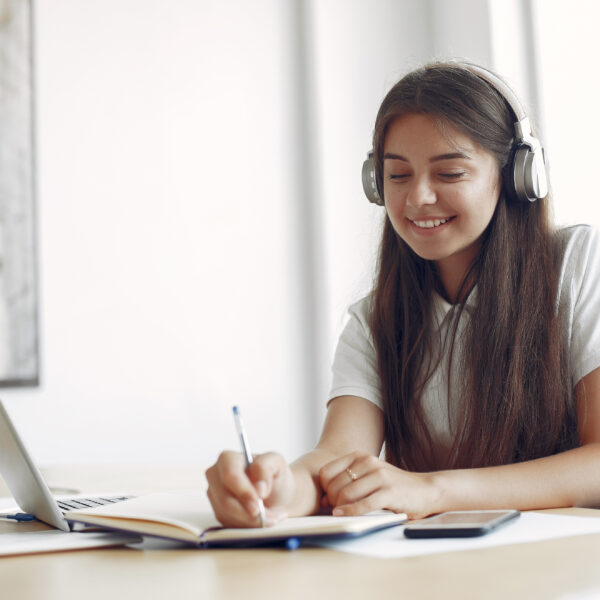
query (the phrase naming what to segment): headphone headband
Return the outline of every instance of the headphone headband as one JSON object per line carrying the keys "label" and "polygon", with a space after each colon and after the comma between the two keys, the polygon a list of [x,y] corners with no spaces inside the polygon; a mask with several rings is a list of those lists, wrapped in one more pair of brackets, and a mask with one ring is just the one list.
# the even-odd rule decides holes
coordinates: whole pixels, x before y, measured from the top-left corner
{"label": "headphone headband", "polygon": [[513,111],[518,121],[528,118],[524,109],[520,101],[510,86],[491,71],[483,67],[471,63],[461,62],[456,62],[455,64],[471,72],[487,82],[497,91],[501,94],[508,103]]}

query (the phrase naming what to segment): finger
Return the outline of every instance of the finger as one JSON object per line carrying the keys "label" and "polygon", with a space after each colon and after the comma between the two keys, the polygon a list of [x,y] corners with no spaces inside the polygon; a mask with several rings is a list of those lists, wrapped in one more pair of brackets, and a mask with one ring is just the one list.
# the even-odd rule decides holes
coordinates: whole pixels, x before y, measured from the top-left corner
{"label": "finger", "polygon": [[285,461],[281,455],[273,452],[270,452],[256,456],[247,471],[248,476],[257,491],[259,497],[265,499],[271,495],[275,481],[286,467]]}
{"label": "finger", "polygon": [[341,474],[332,482],[332,486],[336,493],[335,501],[335,505],[345,504],[349,502],[357,500],[382,487],[386,481],[386,464],[378,458],[372,455],[360,455],[355,460],[350,467],[345,469],[345,473]]}
{"label": "finger", "polygon": [[[367,469],[360,466],[360,461],[355,460],[348,465],[348,461],[340,462],[335,466],[342,469],[333,477],[333,472],[326,474],[322,482],[323,489],[326,493],[329,503],[333,506],[340,505],[339,494],[349,486],[352,486],[367,473]],[[329,478],[328,482],[325,478]]]}
{"label": "finger", "polygon": [[324,490],[327,490],[333,479],[337,477],[349,467],[350,467],[356,458],[356,453],[351,453],[333,460],[322,467],[319,472],[319,480]]}
{"label": "finger", "polygon": [[[209,487],[207,494],[216,517],[225,527],[236,527],[240,528],[261,527],[260,518],[256,518],[250,517],[242,505],[236,499],[229,495],[220,495],[214,488]],[[287,516],[281,508],[265,509],[265,526],[272,526]]]}
{"label": "finger", "polygon": [[[251,516],[237,498],[227,491],[222,482],[219,472],[219,465],[215,464],[206,471],[206,477],[208,484],[207,495],[216,517],[224,526],[235,527],[247,527],[254,526],[258,517]],[[223,455],[218,460],[224,460]]]}
{"label": "finger", "polygon": [[244,508],[250,517],[255,518],[259,518],[259,498],[256,490],[246,473],[245,466],[245,460],[241,453],[227,452],[223,452],[220,456],[216,464],[215,480],[223,487],[227,494],[234,497]]}
{"label": "finger", "polygon": [[250,518],[239,502],[237,504],[237,511],[235,506],[226,507],[226,502],[227,496],[218,493],[214,487],[209,486],[206,492],[216,518],[224,527],[242,527],[244,522],[249,520]]}
{"label": "finger", "polygon": [[[209,486],[207,493],[215,514],[221,523],[227,526],[238,527],[258,527],[260,523],[260,510],[256,491],[244,471],[245,459],[237,453],[231,452],[223,452],[215,465],[206,470],[206,476]],[[278,522],[287,516],[284,510],[279,507],[265,507],[265,525],[269,526]],[[241,480],[242,493],[239,497],[234,494],[240,494],[240,492],[236,485]],[[253,495],[252,499],[248,502],[247,495]]]}
{"label": "finger", "polygon": [[325,489],[326,495],[328,502],[332,507],[342,503],[339,499],[345,488],[351,486],[356,482],[352,478],[352,476],[344,470],[329,482],[328,486]]}
{"label": "finger", "polygon": [[237,499],[225,492],[224,488],[219,488],[213,485],[207,489],[207,495],[213,509],[215,516],[224,527],[252,527],[256,521],[254,518],[249,516],[247,512]]}
{"label": "finger", "polygon": [[355,502],[342,505],[335,507],[332,514],[336,516],[354,516],[363,515],[373,511],[380,510],[387,508],[388,500],[386,491],[378,490]]}
{"label": "finger", "polygon": [[367,474],[349,483],[343,485],[336,495],[334,507],[340,506],[356,502],[368,496],[381,489],[383,484],[378,472],[374,471]]}
{"label": "finger", "polygon": [[328,463],[321,468],[319,472],[319,481],[323,490],[326,495],[330,505],[335,506],[338,493],[343,487],[352,481],[352,476],[348,470],[352,465],[356,457],[356,453],[351,453],[338,458]]}
{"label": "finger", "polygon": [[[381,487],[383,483],[380,476],[384,473],[385,463],[375,456],[366,454],[355,455],[355,459],[352,464],[330,481],[327,491],[328,499],[332,506],[336,506],[356,500],[368,494]],[[372,474],[376,476],[364,479]]]}

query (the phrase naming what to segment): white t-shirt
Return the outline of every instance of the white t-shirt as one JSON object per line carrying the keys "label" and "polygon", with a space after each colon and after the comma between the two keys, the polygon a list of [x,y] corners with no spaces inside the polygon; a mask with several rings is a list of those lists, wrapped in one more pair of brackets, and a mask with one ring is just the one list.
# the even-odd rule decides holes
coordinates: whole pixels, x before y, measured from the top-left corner
{"label": "white t-shirt", "polygon": [[[560,293],[558,300],[564,309],[567,333],[570,373],[574,384],[600,365],[600,233],[589,226],[579,225],[560,230],[565,242],[565,251],[561,268],[559,285]],[[382,403],[376,353],[368,323],[369,303],[371,296],[367,296],[349,308],[349,319],[340,337],[333,362],[333,378],[329,399],[345,395],[361,396],[382,408]],[[458,391],[451,389],[448,399],[448,370],[447,361],[442,360],[428,382],[423,392],[422,400],[427,423],[434,439],[441,447],[449,447],[452,443],[456,402],[452,395]],[[439,328],[441,336],[436,335],[433,340],[444,340],[452,319],[450,313],[452,306],[436,294],[434,300],[433,317]],[[476,289],[469,296],[457,329],[457,348],[460,349],[460,342],[470,310],[477,300]],[[457,366],[457,360],[450,367],[452,374]],[[458,378],[453,375],[450,382],[456,382]],[[461,353],[455,351],[455,357]]]}

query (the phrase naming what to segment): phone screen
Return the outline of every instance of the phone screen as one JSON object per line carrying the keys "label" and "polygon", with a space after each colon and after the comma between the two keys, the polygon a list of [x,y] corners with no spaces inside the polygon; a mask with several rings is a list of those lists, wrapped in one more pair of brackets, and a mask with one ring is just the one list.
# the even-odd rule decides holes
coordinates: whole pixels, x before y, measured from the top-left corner
{"label": "phone screen", "polygon": [[467,537],[483,535],[519,516],[519,511],[511,509],[506,510],[462,511],[454,511],[440,514],[406,526],[403,531],[407,537]]}
{"label": "phone screen", "polygon": [[427,519],[427,522],[422,524],[432,525],[463,525],[465,524],[480,525],[488,523],[502,517],[506,514],[506,511],[492,511],[488,512],[478,511],[467,511],[463,512],[455,512],[443,513]]}

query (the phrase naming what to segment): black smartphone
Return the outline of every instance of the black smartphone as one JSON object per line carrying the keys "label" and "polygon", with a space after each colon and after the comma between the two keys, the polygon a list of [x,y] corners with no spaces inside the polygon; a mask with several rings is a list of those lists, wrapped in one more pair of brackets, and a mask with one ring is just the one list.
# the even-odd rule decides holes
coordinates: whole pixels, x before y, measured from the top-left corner
{"label": "black smartphone", "polygon": [[520,511],[512,509],[502,510],[451,511],[439,514],[405,526],[404,531],[405,536],[411,538],[465,537],[481,536],[519,517]]}

